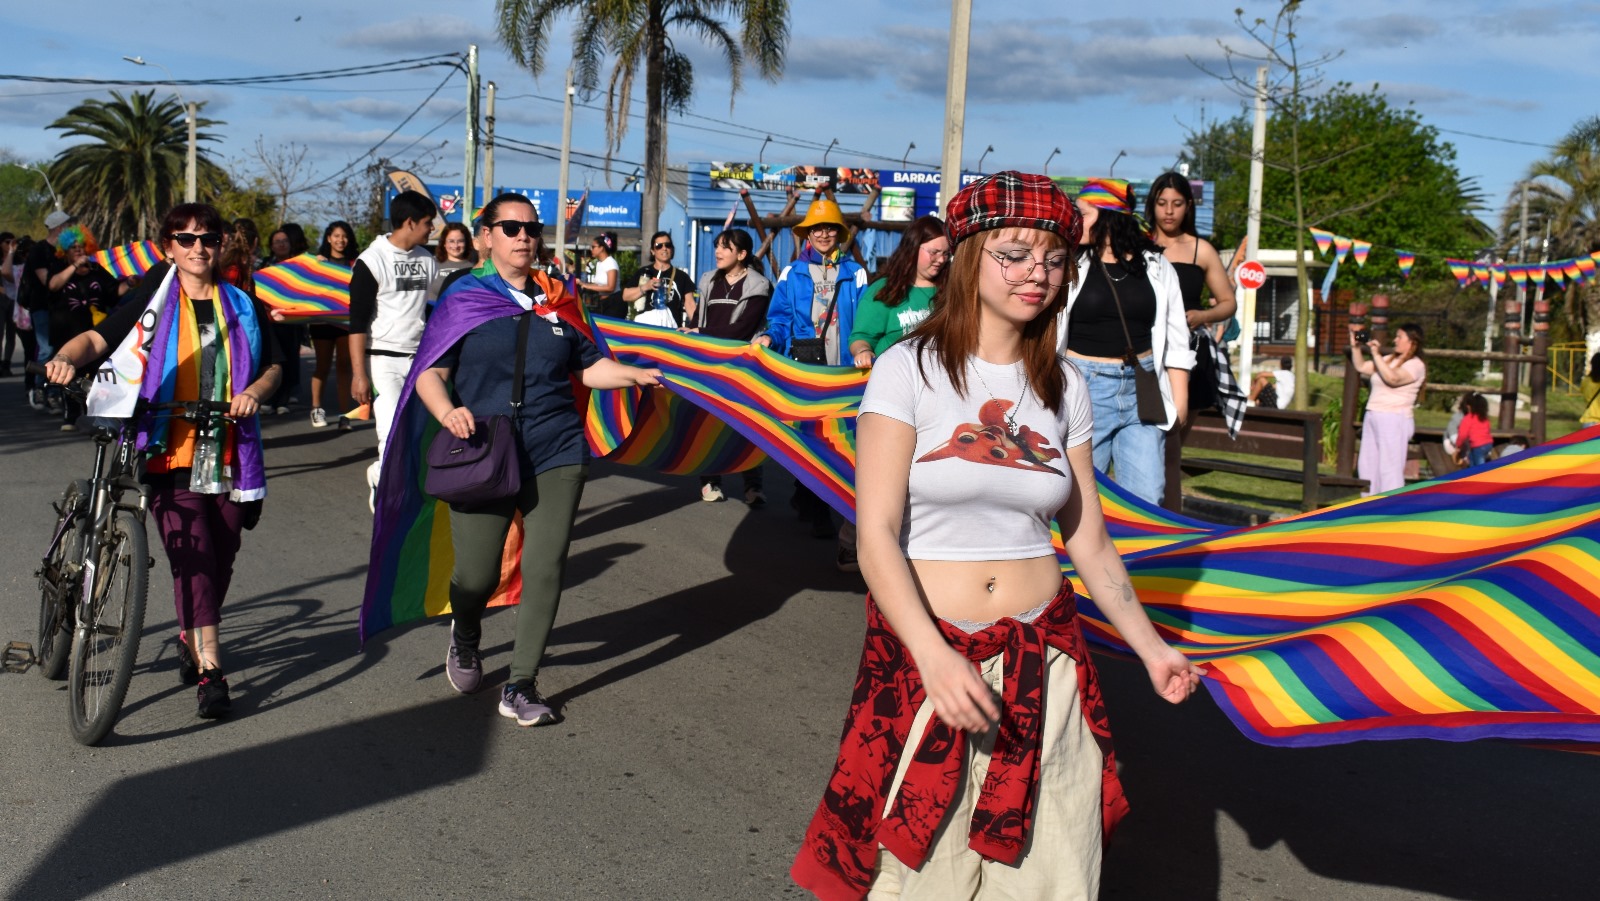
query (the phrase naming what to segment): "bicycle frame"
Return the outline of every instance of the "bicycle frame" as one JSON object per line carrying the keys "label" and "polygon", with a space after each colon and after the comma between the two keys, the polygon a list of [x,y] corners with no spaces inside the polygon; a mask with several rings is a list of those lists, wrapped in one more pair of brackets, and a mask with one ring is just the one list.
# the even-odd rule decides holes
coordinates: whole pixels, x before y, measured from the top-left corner
{"label": "bicycle frame", "polygon": [[[83,569],[78,602],[78,628],[85,628],[88,621],[89,606],[94,602],[99,552],[106,540],[107,527],[115,510],[125,510],[134,514],[142,527],[145,523],[149,507],[149,488],[138,479],[139,457],[135,447],[132,419],[122,422],[118,428],[98,427],[93,437],[96,447],[92,479],[90,485],[88,519],[90,534],[83,550]],[[125,503],[123,498],[128,491],[137,495],[134,503]],[[115,444],[114,452],[109,449]]]}

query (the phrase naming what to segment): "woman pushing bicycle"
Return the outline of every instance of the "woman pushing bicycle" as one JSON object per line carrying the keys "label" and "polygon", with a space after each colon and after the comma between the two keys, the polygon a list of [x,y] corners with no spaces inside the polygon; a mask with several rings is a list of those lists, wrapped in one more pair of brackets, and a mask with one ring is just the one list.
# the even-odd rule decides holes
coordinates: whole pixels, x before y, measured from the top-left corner
{"label": "woman pushing bicycle", "polygon": [[[255,526],[266,493],[258,409],[280,384],[283,352],[264,328],[254,300],[216,276],[226,225],[220,213],[210,205],[187,203],[172,208],[161,225],[158,242],[172,268],[147,300],[126,303],[94,329],[68,342],[46,365],[48,381],[63,385],[109,355],[89,394],[90,415],[134,416],[153,511],[173,574],[176,612],[183,639],[180,645],[180,680],[197,686],[198,716],[220,718],[232,709],[227,683],[222,673],[218,628],[243,530]],[[189,401],[227,402],[228,418],[220,423],[150,415],[148,405]]]}

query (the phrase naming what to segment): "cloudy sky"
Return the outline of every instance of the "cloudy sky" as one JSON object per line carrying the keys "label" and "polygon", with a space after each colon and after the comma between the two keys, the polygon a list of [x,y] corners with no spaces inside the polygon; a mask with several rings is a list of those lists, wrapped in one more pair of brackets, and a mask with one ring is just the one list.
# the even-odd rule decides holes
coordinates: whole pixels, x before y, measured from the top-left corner
{"label": "cloudy sky", "polygon": [[[1278,4],[1238,0],[1138,0],[1117,4],[974,0],[965,160],[970,169],[990,144],[984,171],[1007,167],[1038,171],[1054,147],[1053,174],[1102,174],[1121,151],[1116,174],[1149,178],[1170,167],[1189,126],[1237,111],[1240,101],[1190,62],[1221,63],[1219,42],[1248,47],[1232,16],[1241,2],[1247,17],[1271,16]],[[553,38],[548,69],[538,80],[516,67],[494,39],[494,0],[351,0],[246,4],[168,0],[157,15],[129,16],[127,3],[93,0],[64,7],[13,3],[4,16],[6,43],[0,74],[56,77],[161,78],[161,70],[124,63],[122,56],[141,56],[184,80],[252,76],[378,63],[480,46],[483,79],[498,82],[498,134],[534,144],[559,145],[561,75],[570,52],[564,31]],[[1458,149],[1458,164],[1499,207],[1519,175],[1576,121],[1599,112],[1592,89],[1600,80],[1600,56],[1589,51],[1600,37],[1600,4],[1590,2],[1508,3],[1482,0],[1310,3],[1299,30],[1305,54],[1339,53],[1325,68],[1326,80],[1381,85],[1394,102],[1409,102]],[[837,139],[829,164],[898,167],[901,157],[937,166],[945,90],[949,5],[941,0],[852,0],[846,20],[838,3],[794,0],[786,74],[774,85],[749,73],[731,111],[726,67],[717,53],[686,33],[674,39],[695,61],[696,97],[691,115],[670,124],[672,161],[755,159],[767,134],[765,162],[821,163],[822,148]],[[358,160],[411,113],[418,111],[378,152],[409,159],[435,147],[428,173],[447,183],[463,169],[465,80],[456,74],[425,104],[447,70],[433,68],[400,74],[283,86],[185,88],[187,99],[207,101],[205,114],[225,121],[213,152],[234,171],[248,174],[257,137],[269,146],[306,145],[308,170],[325,177]],[[0,80],[0,147],[30,159],[51,157],[72,141],[45,127],[83,97],[105,97],[107,89]],[[553,188],[558,167],[544,156],[497,153],[497,183]],[[581,152],[604,154],[604,124],[600,110],[579,108],[573,144]],[[617,156],[622,176],[642,157],[643,123],[637,119]],[[575,167],[572,182],[604,187],[603,172]]]}

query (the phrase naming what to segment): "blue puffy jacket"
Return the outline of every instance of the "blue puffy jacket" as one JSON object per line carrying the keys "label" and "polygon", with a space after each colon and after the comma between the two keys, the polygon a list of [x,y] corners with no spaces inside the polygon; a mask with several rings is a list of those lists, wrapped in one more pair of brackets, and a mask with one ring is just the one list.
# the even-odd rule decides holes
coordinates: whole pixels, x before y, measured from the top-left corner
{"label": "blue puffy jacket", "polygon": [[[818,337],[812,321],[812,309],[815,287],[810,268],[812,263],[821,263],[823,258],[808,244],[798,259],[783,270],[777,280],[768,310],[765,332],[771,339],[773,349],[788,356],[792,339]],[[866,270],[846,255],[839,262],[836,283],[836,314],[838,318],[841,359],[847,364],[849,359],[847,347],[859,299],[868,283]]]}

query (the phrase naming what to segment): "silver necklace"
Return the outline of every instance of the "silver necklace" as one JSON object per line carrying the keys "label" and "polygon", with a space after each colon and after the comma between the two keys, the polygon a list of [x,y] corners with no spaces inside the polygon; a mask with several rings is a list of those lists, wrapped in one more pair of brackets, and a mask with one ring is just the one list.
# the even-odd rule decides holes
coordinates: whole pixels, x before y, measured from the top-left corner
{"label": "silver necklace", "polygon": [[[1022,388],[1017,401],[1011,408],[1008,414],[1004,416],[1007,433],[1014,440],[1018,437],[1019,430],[1016,419],[1021,410],[1022,402],[1028,392],[1028,382],[1026,372],[1024,369],[1022,380]],[[977,364],[972,362],[972,368],[977,375],[986,392],[990,394],[991,400],[999,400],[988,386]]]}

